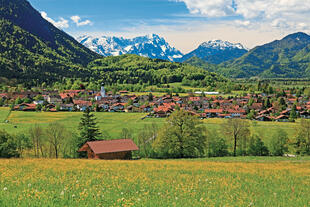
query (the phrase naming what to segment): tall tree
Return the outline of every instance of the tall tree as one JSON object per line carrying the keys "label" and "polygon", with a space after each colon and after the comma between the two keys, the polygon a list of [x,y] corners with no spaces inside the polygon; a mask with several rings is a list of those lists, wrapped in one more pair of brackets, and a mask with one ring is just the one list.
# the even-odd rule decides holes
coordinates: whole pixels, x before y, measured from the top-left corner
{"label": "tall tree", "polygon": [[206,139],[204,126],[203,126],[201,121],[196,117],[192,115],[188,112],[184,110],[178,110],[173,113],[168,117],[164,126],[159,132],[158,136],[152,145],[157,153],[161,154],[161,157],[174,158],[199,157],[203,155],[205,143]]}
{"label": "tall tree", "polygon": [[300,125],[298,127],[298,131],[294,145],[295,149],[297,154],[306,154],[310,155],[310,121],[305,119],[301,119]]}
{"label": "tall tree", "polygon": [[278,129],[274,135],[273,136],[271,140],[270,147],[270,153],[274,156],[280,156],[284,155],[284,153],[288,152],[288,134],[282,129]]}
{"label": "tall tree", "polygon": [[101,133],[97,125],[96,119],[94,114],[92,113],[91,112],[89,108],[87,108],[84,112],[81,119],[79,126],[81,141],[78,145],[80,148],[85,142],[90,141],[94,141],[99,139],[101,135]]}
{"label": "tall tree", "polygon": [[236,156],[238,142],[240,142],[244,137],[248,137],[250,133],[248,121],[247,121],[240,119],[228,119],[223,125],[223,129],[230,138],[232,138],[233,142],[233,155]]}
{"label": "tall tree", "polygon": [[[50,143],[51,149],[53,149],[54,153],[50,153],[55,155],[55,158],[58,158],[61,145],[66,137],[66,131],[65,127],[61,124],[55,122],[50,124],[49,125],[46,130],[46,136],[49,143]],[[51,158],[51,155],[50,156]]]}
{"label": "tall tree", "polygon": [[43,138],[44,132],[42,128],[37,124],[35,125],[29,129],[30,138],[31,138],[33,146],[34,153],[35,157],[40,157],[40,152],[42,157],[45,157],[45,153],[43,149]]}

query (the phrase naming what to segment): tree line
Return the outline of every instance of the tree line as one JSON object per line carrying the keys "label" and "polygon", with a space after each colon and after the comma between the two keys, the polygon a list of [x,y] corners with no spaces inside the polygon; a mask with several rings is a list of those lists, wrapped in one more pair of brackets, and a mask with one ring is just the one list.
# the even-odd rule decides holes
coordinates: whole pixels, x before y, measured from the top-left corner
{"label": "tree line", "polygon": [[[292,153],[296,155],[310,155],[310,120],[302,119],[296,128],[296,135],[290,138],[284,129],[278,129],[273,133],[270,134],[269,142],[265,143],[260,135],[252,132],[251,127],[251,122],[247,120],[237,119],[227,119],[221,124],[219,129],[215,129],[207,128],[201,120],[186,111],[179,109],[172,113],[166,120],[162,127],[155,124],[146,124],[136,132],[133,129],[123,128],[120,135],[121,138],[126,138],[133,139],[141,150],[134,152],[134,156],[142,158],[187,158],[210,157],[235,156],[282,156],[288,153]],[[1,130],[0,133],[0,157],[5,158],[15,157],[60,158],[77,158],[86,157],[86,153],[77,153],[78,150],[85,142],[106,139],[111,139],[108,133],[99,129],[95,115],[87,109],[82,116],[78,128],[78,133],[71,132],[62,124],[55,122],[50,124],[44,128],[39,125],[34,125],[29,129],[28,134],[23,134],[13,135]]]}

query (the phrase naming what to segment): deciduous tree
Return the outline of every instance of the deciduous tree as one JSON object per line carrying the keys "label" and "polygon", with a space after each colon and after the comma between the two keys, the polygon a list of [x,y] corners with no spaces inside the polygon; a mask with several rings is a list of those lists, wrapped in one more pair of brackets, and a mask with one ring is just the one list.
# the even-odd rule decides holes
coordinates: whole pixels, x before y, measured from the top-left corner
{"label": "deciduous tree", "polygon": [[240,119],[228,119],[223,125],[223,130],[233,141],[233,155],[236,156],[237,149],[238,143],[239,142],[245,137],[248,137],[250,133],[248,121]]}
{"label": "deciduous tree", "polygon": [[206,138],[205,133],[205,129],[200,120],[196,117],[192,115],[188,112],[184,110],[178,110],[173,113],[168,117],[164,126],[159,132],[158,136],[153,144],[154,149],[163,157],[172,158],[201,157],[204,153],[204,149]]}

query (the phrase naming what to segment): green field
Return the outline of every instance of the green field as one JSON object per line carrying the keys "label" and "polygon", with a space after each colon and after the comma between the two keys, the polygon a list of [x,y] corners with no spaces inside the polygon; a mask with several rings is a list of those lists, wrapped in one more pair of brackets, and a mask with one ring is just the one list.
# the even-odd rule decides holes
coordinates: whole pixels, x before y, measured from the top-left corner
{"label": "green field", "polygon": [[[28,133],[30,127],[36,124],[40,124],[43,128],[52,122],[58,122],[64,125],[69,131],[76,132],[78,127],[79,122],[83,112],[27,112],[13,111],[8,118],[9,123],[0,122],[0,129],[5,129],[7,132],[15,134],[22,133]],[[155,122],[159,126],[163,126],[165,119],[161,118],[147,118],[143,120],[141,118],[148,114],[142,113],[112,113],[98,112],[94,114],[97,118],[99,128],[112,139],[120,138],[123,127],[133,130],[134,137],[145,125],[150,125]],[[277,129],[282,129],[286,131],[291,139],[296,133],[296,128],[298,121],[295,123],[262,122],[255,121],[251,121],[251,128],[252,132],[260,136],[264,141],[268,142]],[[202,121],[208,129],[215,129],[221,132],[221,126],[225,119],[207,119]],[[3,121],[7,115],[9,110],[6,108],[0,108],[0,117]]]}
{"label": "green field", "polygon": [[147,160],[125,161],[84,160],[22,159],[6,159],[0,160],[0,207],[23,206],[125,206],[148,206],[152,207],[163,206],[224,206],[228,207],[232,206],[245,207],[250,206],[295,207],[310,206],[310,158],[268,158],[260,159],[248,157],[248,158],[203,159],[187,160]]}
{"label": "green field", "polygon": [[0,107],[0,123],[3,123],[9,114],[9,109],[8,108]]}

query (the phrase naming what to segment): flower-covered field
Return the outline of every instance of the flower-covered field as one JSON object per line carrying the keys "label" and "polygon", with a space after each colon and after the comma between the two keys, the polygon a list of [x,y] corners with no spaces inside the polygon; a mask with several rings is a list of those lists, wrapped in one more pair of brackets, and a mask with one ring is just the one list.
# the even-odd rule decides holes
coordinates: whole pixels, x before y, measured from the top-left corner
{"label": "flower-covered field", "polygon": [[169,160],[108,161],[98,160],[63,160],[41,159],[0,159],[0,206],[109,206],[247,206],[310,206],[310,159],[274,159],[268,158],[268,161],[244,158],[236,160],[227,159]]}

